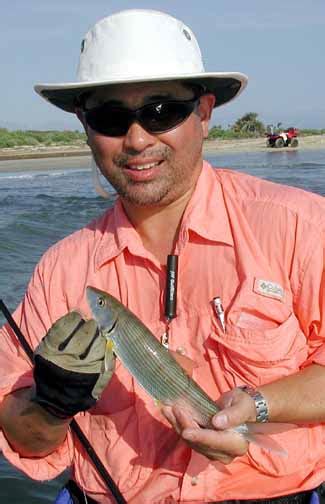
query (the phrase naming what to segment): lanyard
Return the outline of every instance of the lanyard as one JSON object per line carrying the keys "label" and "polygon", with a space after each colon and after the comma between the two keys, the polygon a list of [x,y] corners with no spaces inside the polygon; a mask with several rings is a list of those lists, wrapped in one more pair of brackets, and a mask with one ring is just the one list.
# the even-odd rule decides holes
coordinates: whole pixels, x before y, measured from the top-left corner
{"label": "lanyard", "polygon": [[168,348],[169,342],[169,329],[171,320],[176,317],[177,313],[177,295],[178,273],[178,255],[168,255],[167,260],[166,290],[165,295],[165,309],[164,313],[166,322],[166,329],[164,333],[161,338],[161,342],[164,347]]}

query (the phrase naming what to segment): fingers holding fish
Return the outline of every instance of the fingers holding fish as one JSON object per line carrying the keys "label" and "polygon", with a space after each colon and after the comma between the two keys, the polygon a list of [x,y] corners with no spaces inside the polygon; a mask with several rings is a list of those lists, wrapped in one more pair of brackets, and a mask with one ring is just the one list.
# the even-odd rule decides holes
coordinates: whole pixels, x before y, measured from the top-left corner
{"label": "fingers holding fish", "polygon": [[181,436],[184,429],[186,428],[190,429],[192,428],[194,429],[199,427],[197,423],[192,419],[190,415],[185,413],[183,410],[176,406],[172,407],[168,406],[164,406],[161,411],[165,417],[172,426],[177,433]]}
{"label": "fingers holding fish", "polygon": [[226,465],[230,463],[237,457],[246,454],[248,447],[248,442],[240,434],[233,431],[218,431],[211,429],[202,428],[191,418],[190,414],[176,406],[172,407],[164,407],[162,411],[164,415],[176,431],[182,438],[192,449],[208,458],[209,460],[218,461]]}
{"label": "fingers holding fish", "polygon": [[217,429],[221,429],[221,430],[234,428],[247,422],[256,422],[256,408],[255,401],[246,393],[239,388],[235,388],[223,394],[218,400],[217,403],[221,410],[212,418],[212,425]]}

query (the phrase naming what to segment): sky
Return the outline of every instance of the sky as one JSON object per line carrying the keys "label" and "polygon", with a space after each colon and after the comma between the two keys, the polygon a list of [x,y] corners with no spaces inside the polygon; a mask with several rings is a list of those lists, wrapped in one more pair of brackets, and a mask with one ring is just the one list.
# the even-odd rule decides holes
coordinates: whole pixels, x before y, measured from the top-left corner
{"label": "sky", "polygon": [[74,115],[61,111],[40,98],[33,89],[34,84],[75,81],[81,42],[84,35],[95,22],[112,13],[131,8],[148,8],[164,11],[180,19],[194,31],[201,49],[206,71],[239,71],[249,76],[248,86],[238,99],[214,111],[212,125],[219,124],[226,128],[247,112],[256,112],[264,124],[276,124],[280,121],[285,127],[294,126],[301,128],[325,128],[325,0],[287,0],[279,3],[262,0],[113,0],[2,0],[0,23],[0,46],[1,62],[0,85],[1,107],[0,126],[12,129],[79,129],[79,123]]}

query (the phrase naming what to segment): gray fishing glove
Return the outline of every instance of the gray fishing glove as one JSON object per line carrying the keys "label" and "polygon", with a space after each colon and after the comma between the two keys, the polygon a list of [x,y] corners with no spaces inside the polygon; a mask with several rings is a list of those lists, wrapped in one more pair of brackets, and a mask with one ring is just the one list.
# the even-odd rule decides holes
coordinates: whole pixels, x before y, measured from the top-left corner
{"label": "gray fishing glove", "polygon": [[34,369],[35,391],[32,401],[36,402],[53,415],[65,419],[73,416],[78,412],[87,410],[95,404],[109,381],[115,369],[115,360],[112,353],[108,354],[109,359],[105,359],[106,341],[104,337],[99,334],[95,320],[85,321],[78,312],[71,312],[61,318],[54,324],[35,350],[34,355]]}

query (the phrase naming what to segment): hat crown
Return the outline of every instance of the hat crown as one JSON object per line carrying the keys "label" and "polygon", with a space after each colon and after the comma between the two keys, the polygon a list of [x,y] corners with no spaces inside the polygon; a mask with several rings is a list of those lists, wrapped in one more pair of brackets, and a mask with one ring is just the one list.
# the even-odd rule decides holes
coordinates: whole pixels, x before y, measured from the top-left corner
{"label": "hat crown", "polygon": [[120,12],[100,20],[88,32],[82,42],[80,58],[77,77],[80,82],[99,82],[107,80],[119,82],[140,78],[143,80],[161,77],[163,81],[170,76],[193,74],[205,72],[200,49],[196,39],[190,28],[177,19],[160,11],[135,9]]}

